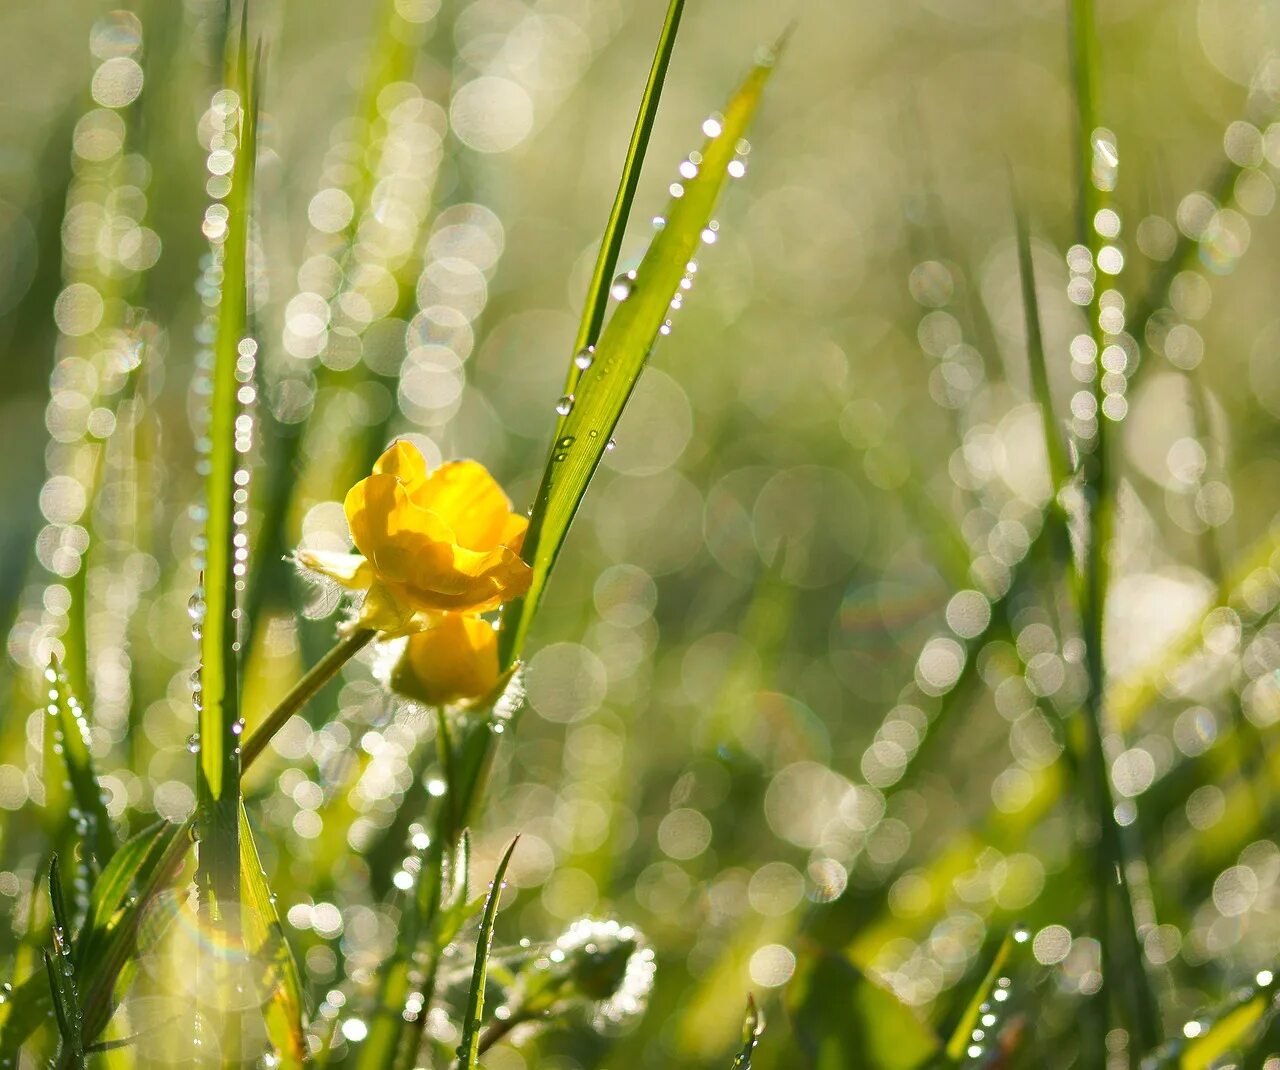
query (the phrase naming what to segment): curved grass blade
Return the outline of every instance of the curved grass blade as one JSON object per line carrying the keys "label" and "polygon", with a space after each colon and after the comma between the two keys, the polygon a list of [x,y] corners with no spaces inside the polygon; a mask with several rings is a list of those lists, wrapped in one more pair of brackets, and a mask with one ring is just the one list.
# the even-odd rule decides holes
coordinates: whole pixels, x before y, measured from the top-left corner
{"label": "curved grass blade", "polygon": [[1021,292],[1026,330],[1026,344],[1032,391],[1041,411],[1042,426],[1048,460],[1052,492],[1049,507],[1049,512],[1062,514],[1055,497],[1070,477],[1070,468],[1061,433],[1054,418],[1042,332],[1029,232],[1024,212],[1015,192],[1014,214]]}
{"label": "curved grass blade", "polygon": [[[1237,1052],[1257,1035],[1257,1043],[1265,1045],[1272,1030],[1263,1024],[1276,996],[1277,984],[1275,974],[1269,971],[1267,980],[1222,1011],[1211,1024],[1185,1046],[1175,1064],[1179,1070],[1208,1070],[1233,1052]],[[1275,1038],[1271,1037],[1270,1042],[1274,1044]],[[1244,1065],[1249,1066],[1247,1058]]]}
{"label": "curved grass blade", "polygon": [[169,822],[161,820],[148,826],[121,845],[95,883],[89,899],[89,911],[77,941],[77,962],[86,965],[91,963],[99,950],[102,939],[126,904],[136,882],[145,874],[149,860],[154,863],[153,856],[159,851],[161,838],[166,829],[172,828]]}
{"label": "curved grass blade", "polygon": [[236,445],[241,347],[247,328],[247,252],[256,152],[256,101],[257,63],[250,72],[243,22],[236,64],[239,117],[237,150],[226,207],[229,214],[220,253],[223,277],[214,345],[208,455],[205,589],[200,673],[202,704],[199,719],[200,750],[197,781],[202,846],[197,883],[205,903],[218,916],[218,903],[234,901],[239,893],[239,778],[240,774],[239,647],[237,632],[235,555],[237,470],[241,464]]}
{"label": "curved grass blade", "polygon": [[75,974],[75,953],[61,883],[58,858],[55,853],[50,862],[48,876],[48,891],[53,916],[52,934],[53,950],[44,949],[44,961],[64,1057],[77,1067],[84,1066],[84,1051],[82,1035],[83,1014]]}
{"label": "curved grass blade", "polygon": [[[582,371],[576,358],[598,340],[608,301],[610,287],[641,172],[684,6],[684,0],[671,0],[666,15],[627,152],[619,185],[601,241],[574,346],[575,359],[570,362],[564,392],[566,396],[574,395]],[[563,417],[557,422],[556,439],[560,437],[564,421]]]}
{"label": "curved grass blade", "polygon": [[305,1056],[303,989],[298,968],[285,934],[253,836],[246,811],[241,804],[239,837],[245,948],[248,954],[257,960],[263,969],[261,985],[265,997],[264,1014],[268,1034],[275,1047],[279,1066],[291,1070],[302,1067]]}
{"label": "curved grass blade", "polygon": [[56,660],[52,658],[45,674],[48,685],[48,709],[50,718],[56,721],[55,739],[61,744],[61,753],[76,806],[81,818],[79,829],[89,854],[101,868],[107,866],[116,848],[114,827],[106,808],[89,749],[88,728],[80,703]]}
{"label": "curved grass blade", "polygon": [[731,1070],[750,1070],[754,1052],[764,1031],[765,1025],[763,1014],[759,1011],[752,995],[748,995],[747,1006],[742,1027],[742,1047],[731,1066]]}
{"label": "curved grass blade", "polygon": [[477,938],[476,955],[463,1023],[462,1039],[458,1049],[457,1070],[474,1070],[478,1060],[485,986],[499,900],[504,886],[505,874],[519,840],[519,835],[512,840],[496,870],[486,901]]}
{"label": "curved grass blade", "polygon": [[[1091,1045],[1104,1037],[1114,1017],[1132,1031],[1136,1052],[1152,1050],[1162,1039],[1159,1009],[1147,972],[1129,884],[1130,843],[1117,823],[1104,741],[1108,731],[1103,646],[1103,632],[1110,577],[1110,555],[1115,523],[1115,484],[1112,469],[1115,432],[1113,421],[1105,415],[1101,376],[1092,383],[1098,420],[1090,460],[1082,468],[1089,535],[1080,572],[1079,610],[1088,685],[1083,712],[1085,739],[1081,757],[1099,830],[1094,856],[1094,931],[1102,950],[1102,974],[1109,979],[1089,1005],[1098,1022],[1085,1031]],[[1071,0],[1072,79],[1076,106],[1077,220],[1078,242],[1089,250],[1091,263],[1096,263],[1102,240],[1093,222],[1105,202],[1103,185],[1093,179],[1095,154],[1106,155],[1094,143],[1097,120],[1098,51],[1093,0]],[[1100,321],[1100,286],[1095,286],[1087,310],[1090,334],[1097,352],[1102,353],[1108,341]],[[1104,1052],[1090,1049],[1083,1054],[1087,1062],[1104,1062]]]}
{"label": "curved grass blade", "polygon": [[670,309],[670,303],[696,254],[737,151],[758,106],[775,62],[773,56],[753,69],[726,107],[724,118],[712,121],[696,176],[683,185],[667,206],[665,226],[656,236],[636,271],[617,283],[616,291],[623,298],[604,328],[591,363],[581,376],[577,398],[570,402],[547,463],[532,514],[523,554],[532,566],[532,582],[526,597],[511,603],[503,623],[501,661],[507,668],[515,661],[548,578],[571,523]]}
{"label": "curved grass blade", "polygon": [[1024,932],[1018,930],[1008,934],[1000,944],[987,971],[956,1025],[946,1045],[945,1054],[951,1062],[958,1063],[964,1058],[984,1005],[988,1002],[999,978],[1015,942],[1027,938]]}

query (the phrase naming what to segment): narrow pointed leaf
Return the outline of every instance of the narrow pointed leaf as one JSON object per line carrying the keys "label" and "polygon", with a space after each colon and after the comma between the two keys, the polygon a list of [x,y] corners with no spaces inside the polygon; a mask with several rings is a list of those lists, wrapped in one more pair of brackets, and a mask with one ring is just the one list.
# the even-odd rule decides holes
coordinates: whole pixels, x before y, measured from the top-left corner
{"label": "narrow pointed leaf", "polygon": [[477,938],[476,957],[462,1027],[462,1040],[458,1049],[457,1070],[474,1070],[478,1061],[482,1019],[489,955],[491,950],[498,906],[504,886],[505,874],[519,839],[518,835],[508,847],[496,871],[487,898]]}
{"label": "narrow pointed leaf", "polygon": [[261,966],[262,993],[265,997],[264,1012],[268,1033],[275,1047],[280,1066],[286,1068],[302,1067],[305,1055],[303,988],[296,961],[286,937],[254,840],[247,815],[242,804],[240,822],[240,846],[245,949]]}
{"label": "narrow pointed leaf", "polygon": [[732,1063],[731,1070],[751,1070],[752,1058],[756,1047],[764,1031],[764,1020],[754,1001],[754,997],[749,995],[742,1028],[742,1047]]}
{"label": "narrow pointed leaf", "polygon": [[951,1035],[946,1047],[946,1056],[955,1063],[963,1059],[980,1016],[982,1006],[989,1001],[1015,942],[1015,934],[1009,933],[1000,944],[984,977],[971,998]]}
{"label": "narrow pointed leaf", "polygon": [[206,484],[207,554],[204,582],[204,616],[200,650],[202,707],[199,722],[200,751],[197,780],[202,842],[198,886],[211,902],[234,899],[239,893],[239,737],[240,723],[235,557],[237,471],[242,461],[236,448],[241,344],[247,335],[247,265],[249,225],[256,151],[256,70],[250,73],[248,50],[243,30],[233,69],[238,72],[238,145],[226,207],[229,213],[221,251],[222,281],[213,356],[211,409],[207,436],[210,446]]}
{"label": "narrow pointed leaf", "polygon": [[528,595],[512,603],[502,628],[503,662],[509,666],[517,657],[532,616],[580,502],[600,462],[662,326],[670,314],[670,303],[698,250],[738,149],[758,106],[774,63],[756,65],[729,103],[715,133],[703,145],[698,172],[668,204],[664,229],[660,229],[632,278],[621,284],[627,293],[604,328],[589,367],[583,373],[572,406],[561,425],[542,478],[525,545],[525,555],[534,572]]}
{"label": "narrow pointed leaf", "polygon": [[1027,351],[1032,391],[1041,411],[1042,425],[1048,461],[1052,494],[1056,495],[1069,479],[1070,470],[1061,432],[1054,417],[1042,332],[1029,231],[1020,204],[1015,203],[1015,223],[1021,291],[1025,322]]}
{"label": "narrow pointed leaf", "polygon": [[89,749],[88,727],[83,710],[66,677],[55,660],[51,659],[47,674],[50,718],[56,721],[61,744],[62,756],[75,805],[82,817],[82,833],[86,848],[99,867],[105,867],[116,849],[114,827],[106,808]]}
{"label": "narrow pointed leaf", "polygon": [[[1239,1051],[1253,1040],[1272,1005],[1278,988],[1274,976],[1269,983],[1242,997],[1219,1014],[1199,1036],[1191,1040],[1182,1051],[1177,1063],[1178,1070],[1205,1070],[1221,1064],[1225,1057]],[[1264,1028],[1256,1039],[1265,1044],[1269,1030]]]}
{"label": "narrow pointed leaf", "polygon": [[[684,0],[670,0],[627,153],[619,185],[604,232],[591,279],[574,348],[575,356],[597,342],[607,306],[610,287],[636,191],[684,7]],[[566,396],[574,393],[582,371],[575,359],[570,363],[564,392]],[[557,439],[565,423],[562,417],[557,426]]]}
{"label": "narrow pointed leaf", "polygon": [[82,1022],[83,1018],[75,974],[74,955],[69,918],[67,914],[60,875],[58,856],[54,855],[50,863],[48,874],[48,888],[53,920],[52,936],[53,950],[44,949],[44,961],[49,982],[58,1029],[65,1050],[71,1053],[76,1065],[83,1064]]}

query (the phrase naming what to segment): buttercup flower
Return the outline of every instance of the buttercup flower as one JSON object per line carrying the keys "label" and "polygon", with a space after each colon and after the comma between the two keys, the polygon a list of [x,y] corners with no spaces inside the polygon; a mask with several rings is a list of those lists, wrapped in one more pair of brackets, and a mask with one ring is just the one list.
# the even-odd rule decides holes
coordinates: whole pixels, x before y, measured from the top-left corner
{"label": "buttercup flower", "polygon": [[410,636],[402,654],[391,670],[389,682],[392,689],[429,705],[444,705],[487,695],[497,687],[499,676],[497,635],[492,625],[481,617],[463,614],[447,613],[430,629]]}
{"label": "buttercup flower", "polygon": [[418,448],[397,440],[378,459],[371,475],[355,485],[346,496],[344,510],[358,554],[298,550],[296,557],[302,566],[333,579],[346,588],[367,592],[353,625],[394,636],[416,633],[439,622],[445,613],[481,614],[527,591],[532,571],[519,555],[528,519],[512,512],[511,502],[481,463],[469,460],[448,462],[429,472]]}

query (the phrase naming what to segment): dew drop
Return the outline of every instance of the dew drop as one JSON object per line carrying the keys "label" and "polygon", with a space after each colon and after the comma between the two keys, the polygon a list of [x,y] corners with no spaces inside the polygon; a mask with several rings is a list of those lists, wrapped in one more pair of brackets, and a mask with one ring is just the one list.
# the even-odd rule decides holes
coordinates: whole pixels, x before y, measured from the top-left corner
{"label": "dew drop", "polygon": [[555,411],[561,416],[568,416],[573,410],[575,399],[574,395],[570,394],[561,397],[556,404]]}
{"label": "dew drop", "polygon": [[186,749],[193,754],[198,754],[201,750],[201,745],[199,733],[193,733],[188,738],[186,742]]}
{"label": "dew drop", "polygon": [[584,371],[590,368],[594,359],[594,353],[595,347],[590,345],[585,347],[577,353],[574,359],[575,366],[580,370]]}
{"label": "dew drop", "polygon": [[610,288],[610,294],[616,301],[624,301],[630,296],[634,288],[635,274],[633,270],[616,276]]}
{"label": "dew drop", "polygon": [[606,451],[613,451],[616,447],[616,440],[611,437],[606,446]]}

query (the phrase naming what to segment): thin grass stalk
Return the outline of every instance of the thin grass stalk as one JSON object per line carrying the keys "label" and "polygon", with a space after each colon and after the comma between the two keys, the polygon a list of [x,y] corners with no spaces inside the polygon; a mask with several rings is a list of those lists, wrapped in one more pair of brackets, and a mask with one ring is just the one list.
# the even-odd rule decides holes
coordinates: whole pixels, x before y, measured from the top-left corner
{"label": "thin grass stalk", "polygon": [[[1102,645],[1115,508],[1115,488],[1111,471],[1113,443],[1109,417],[1105,414],[1101,372],[1097,372],[1093,384],[1097,428],[1091,453],[1081,459],[1087,528],[1079,601],[1087,680],[1084,766],[1089,780],[1098,839],[1094,856],[1094,930],[1101,947],[1103,986],[1093,1004],[1098,1009],[1098,1026],[1087,1031],[1088,1043],[1100,1045],[1112,1024],[1112,1001],[1123,1007],[1122,1018],[1132,1031],[1131,1050],[1136,1054],[1153,1048],[1162,1039],[1157,1004],[1148,977],[1127,880],[1129,864],[1124,837],[1116,819],[1106,754],[1105,665]],[[1095,220],[1104,203],[1101,189],[1093,178],[1097,116],[1097,64],[1095,18],[1092,0],[1071,0],[1072,73],[1076,107],[1077,241],[1089,250],[1091,264],[1097,265],[1101,243]],[[1087,311],[1091,336],[1100,359],[1105,342],[1099,320],[1101,279],[1096,278]],[[1104,1051],[1090,1049],[1085,1060],[1105,1061]]]}
{"label": "thin grass stalk", "polygon": [[[574,359],[569,362],[564,391],[564,396],[572,396],[584,369],[579,366],[577,355],[588,351],[599,338],[609,298],[609,292],[641,173],[684,7],[684,0],[670,0],[626,155],[619,184],[601,240],[574,345]],[[566,417],[562,414],[555,429],[555,439],[559,439]]]}
{"label": "thin grass stalk", "polygon": [[477,939],[476,954],[462,1025],[462,1039],[458,1048],[457,1070],[474,1070],[478,1061],[484,999],[490,955],[498,907],[505,884],[505,875],[519,839],[518,835],[509,845],[497,868],[486,901]]}
{"label": "thin grass stalk", "polygon": [[231,124],[238,134],[226,236],[221,250],[223,275],[214,348],[206,489],[207,511],[200,677],[202,704],[200,712],[197,793],[201,847],[197,877],[202,906],[211,921],[226,919],[225,907],[239,899],[240,716],[237,581],[235,567],[238,457],[235,425],[239,412],[237,371],[247,322],[248,227],[255,155],[255,109],[243,22],[238,58],[238,123]]}

